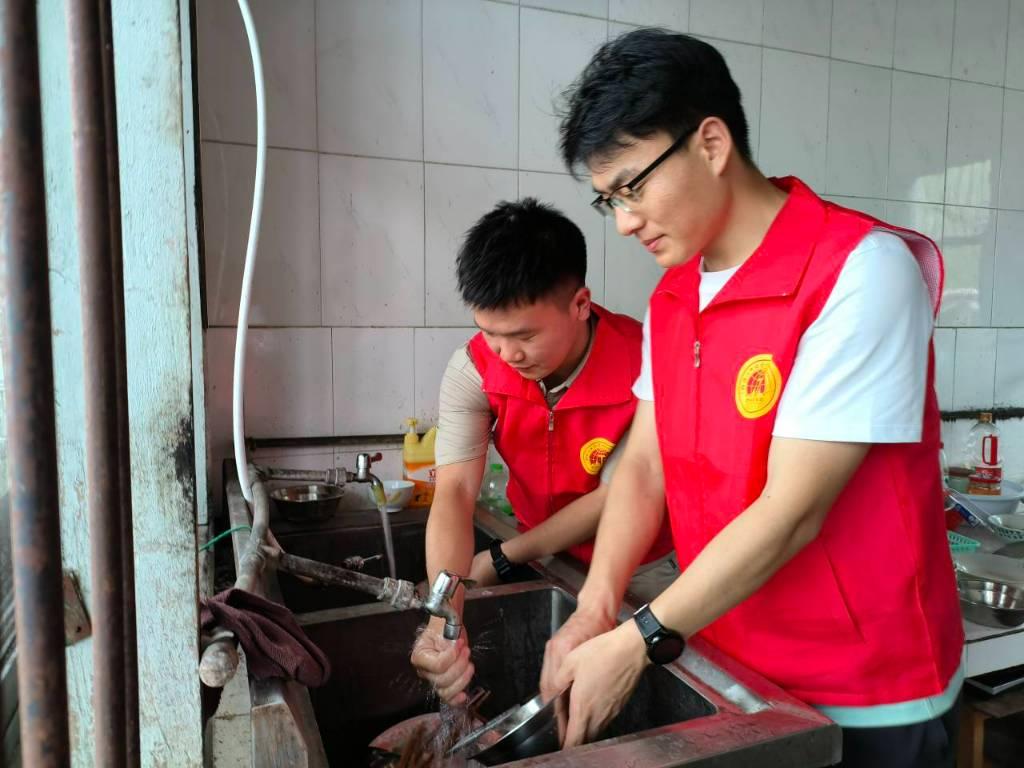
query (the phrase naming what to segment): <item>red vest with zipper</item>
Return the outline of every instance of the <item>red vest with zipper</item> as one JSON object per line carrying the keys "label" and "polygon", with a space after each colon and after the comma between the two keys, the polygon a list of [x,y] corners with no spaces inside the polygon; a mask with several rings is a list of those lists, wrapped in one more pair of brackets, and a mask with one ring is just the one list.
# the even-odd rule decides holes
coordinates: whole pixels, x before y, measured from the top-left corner
{"label": "red vest with zipper", "polygon": [[[480,333],[469,340],[469,353],[483,380],[482,385],[496,419],[493,435],[495,446],[509,468],[507,495],[522,530],[533,528],[576,499],[598,488],[603,460],[630,426],[637,402],[631,388],[640,371],[642,330],[640,324],[628,316],[613,314],[592,303],[592,311],[599,317],[589,357],[578,375],[552,411],[537,382],[524,378],[492,351]],[[644,563],[669,553],[673,547],[667,523]],[[593,540],[570,547],[567,552],[589,564],[593,554]]]}
{"label": "red vest with zipper", "polygon": [[[944,692],[961,659],[963,632],[953,569],[944,528],[941,482],[938,464],[940,417],[933,385],[935,355],[930,348],[921,439],[918,443],[875,444],[829,511],[819,535],[755,593],[700,632],[705,639],[810,704],[822,706],[867,706],[908,701]],[[881,227],[903,238],[917,260],[937,311],[942,281],[942,259],[934,243],[920,234],[890,226],[868,216],[822,201],[796,178],[772,180],[791,194],[763,241],[702,312],[698,312],[699,259],[667,271],[650,302],[654,397],[670,518],[680,567],[684,569],[713,537],[758,498],[764,486],[778,400],[788,380],[802,335],[821,312],[851,251],[874,228]]]}

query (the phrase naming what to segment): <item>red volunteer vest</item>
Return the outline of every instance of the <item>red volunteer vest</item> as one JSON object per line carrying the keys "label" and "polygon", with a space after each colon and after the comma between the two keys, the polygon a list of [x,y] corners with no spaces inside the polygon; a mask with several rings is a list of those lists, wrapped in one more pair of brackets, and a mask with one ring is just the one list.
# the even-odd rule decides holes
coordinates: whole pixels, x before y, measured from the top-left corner
{"label": "red volunteer vest", "polygon": [[[637,404],[631,388],[640,370],[642,333],[640,323],[626,316],[611,313],[594,304],[591,309],[599,319],[589,357],[582,370],[552,411],[548,407],[538,383],[523,377],[492,351],[480,333],[469,341],[470,355],[482,377],[484,389],[496,418],[493,435],[496,447],[509,469],[507,496],[523,531],[535,527],[574,500],[598,488],[603,461],[630,425]],[[666,523],[644,563],[663,556],[672,550],[671,534]],[[568,553],[589,564],[593,554],[593,541],[569,547]]]}
{"label": "red volunteer vest", "polygon": [[[866,706],[907,701],[943,692],[961,661],[963,633],[954,575],[944,529],[939,463],[940,417],[933,385],[934,355],[930,349],[922,438],[917,444],[875,444],[829,513],[818,537],[750,597],[700,632],[707,640],[811,705]],[[773,180],[791,194],[759,247],[702,312],[698,312],[699,259],[667,271],[651,299],[652,359],[656,414],[673,535],[681,569],[686,567],[718,532],[759,497],[764,485],[777,403],[789,377],[801,337],[821,311],[850,252],[874,226],[902,236],[918,261],[937,312],[942,280],[941,255],[926,237],[821,200],[797,179]]]}

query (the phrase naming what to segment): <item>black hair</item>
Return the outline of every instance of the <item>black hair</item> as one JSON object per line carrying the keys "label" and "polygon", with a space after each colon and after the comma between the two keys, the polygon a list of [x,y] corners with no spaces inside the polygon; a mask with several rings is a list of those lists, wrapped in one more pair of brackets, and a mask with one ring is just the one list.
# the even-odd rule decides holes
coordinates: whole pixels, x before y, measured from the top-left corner
{"label": "black hair", "polygon": [[584,284],[586,273],[586,244],[581,230],[559,211],[531,197],[514,202],[503,201],[479,220],[467,233],[457,255],[456,269],[458,289],[465,303],[475,309],[492,310],[533,303],[563,288],[577,289]]}
{"label": "black hair", "polygon": [[729,129],[734,145],[744,160],[752,164],[747,125],[739,91],[720,52],[709,44],[691,36],[654,28],[644,28],[631,31],[603,44],[574,83],[564,94],[566,101],[560,131],[560,151],[566,165],[575,176],[579,167],[630,145],[630,139],[644,139],[662,130],[675,140],[685,132],[695,130],[703,119],[712,116],[720,118]]}

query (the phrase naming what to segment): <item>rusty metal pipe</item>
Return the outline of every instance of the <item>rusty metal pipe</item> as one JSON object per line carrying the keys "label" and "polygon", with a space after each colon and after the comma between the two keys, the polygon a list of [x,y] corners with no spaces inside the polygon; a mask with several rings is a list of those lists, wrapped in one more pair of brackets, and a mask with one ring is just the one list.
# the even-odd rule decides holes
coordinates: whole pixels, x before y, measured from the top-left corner
{"label": "rusty metal pipe", "polygon": [[26,766],[59,768],[70,764],[59,512],[50,311],[39,74],[36,0],[9,0],[0,5],[0,194],[0,236],[6,319],[5,365],[12,549],[14,575],[16,630],[20,639],[17,661],[22,759]]}
{"label": "rusty metal pipe", "polygon": [[76,200],[83,329],[83,354],[90,372],[85,378],[86,449],[89,514],[93,633],[93,691],[95,764],[115,768],[126,767],[127,739],[126,735],[124,599],[119,428],[118,416],[111,241],[111,214],[109,201],[104,79],[99,4],[96,0],[69,0],[68,11],[74,174]]}
{"label": "rusty metal pipe", "polygon": [[[258,468],[251,464],[248,468],[251,492],[253,496],[251,530],[242,554],[236,557],[236,578],[235,587],[259,595],[263,595],[261,579],[267,559],[261,548],[268,543],[270,499]],[[220,689],[232,679],[237,670],[239,659],[236,647],[237,639],[231,631],[220,627],[215,627],[204,639],[199,668],[200,678],[205,685]],[[248,506],[239,492],[237,505],[232,505],[232,494],[228,493],[230,521],[232,527],[250,523]]]}
{"label": "rusty metal pipe", "polygon": [[126,763],[131,768],[141,765],[139,734],[139,707],[134,560],[134,543],[131,492],[130,434],[129,430],[122,243],[116,98],[111,6],[109,0],[99,2],[104,115],[110,231],[111,277],[112,285],[118,450],[117,456],[123,586]]}

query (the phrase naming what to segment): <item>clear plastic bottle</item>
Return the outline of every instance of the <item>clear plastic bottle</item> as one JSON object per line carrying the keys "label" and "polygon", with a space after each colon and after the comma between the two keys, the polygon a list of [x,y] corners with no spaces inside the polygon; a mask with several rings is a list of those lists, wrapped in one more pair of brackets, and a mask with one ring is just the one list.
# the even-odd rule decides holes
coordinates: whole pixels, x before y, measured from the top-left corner
{"label": "clear plastic bottle", "polygon": [[509,477],[504,465],[500,463],[495,463],[490,465],[489,471],[484,476],[481,487],[480,499],[487,506],[495,511],[502,512],[511,516],[513,512],[510,504],[507,499],[506,492]]}
{"label": "clear plastic bottle", "polygon": [[969,460],[969,466],[972,471],[969,480],[968,493],[979,495],[997,495],[1001,494],[1002,461],[999,430],[994,423],[992,413],[984,412],[979,415],[978,422],[973,426],[968,435],[965,446],[965,455]]}
{"label": "clear plastic bottle", "polygon": [[949,466],[946,454],[944,448],[944,443],[940,441],[939,452],[939,463],[943,486],[946,487],[949,485]]}

